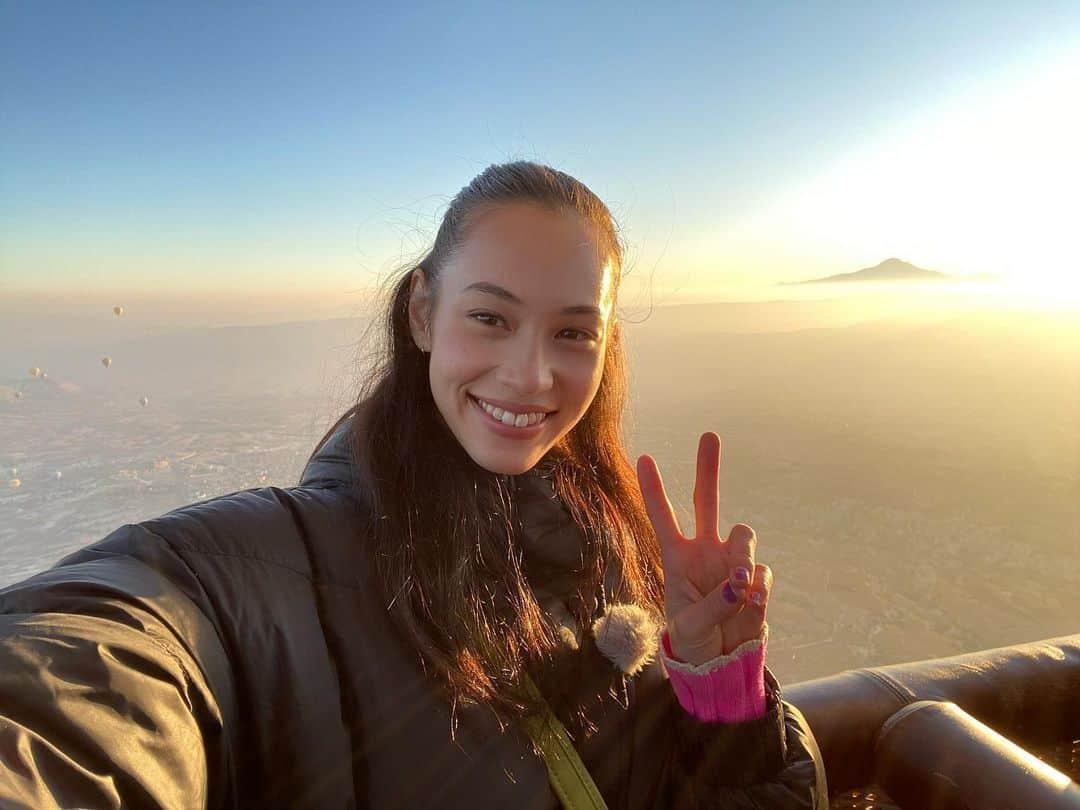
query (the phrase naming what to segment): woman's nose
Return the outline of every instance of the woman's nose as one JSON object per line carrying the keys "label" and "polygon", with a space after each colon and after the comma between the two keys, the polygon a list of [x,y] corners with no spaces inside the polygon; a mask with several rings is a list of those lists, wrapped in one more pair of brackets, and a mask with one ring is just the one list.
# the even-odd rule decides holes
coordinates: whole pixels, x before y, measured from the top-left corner
{"label": "woman's nose", "polygon": [[501,365],[502,382],[510,389],[523,394],[529,394],[549,389],[553,383],[553,376],[550,361],[543,346],[539,342],[512,341]]}

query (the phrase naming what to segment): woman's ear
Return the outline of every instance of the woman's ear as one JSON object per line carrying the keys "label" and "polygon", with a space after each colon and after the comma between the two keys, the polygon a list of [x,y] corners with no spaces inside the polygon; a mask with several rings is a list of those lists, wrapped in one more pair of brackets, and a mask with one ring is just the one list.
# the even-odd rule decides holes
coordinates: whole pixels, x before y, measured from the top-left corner
{"label": "woman's ear", "polygon": [[429,326],[430,308],[429,291],[424,271],[418,267],[412,271],[408,306],[410,329],[415,343],[421,351],[426,352],[430,351],[430,333]]}

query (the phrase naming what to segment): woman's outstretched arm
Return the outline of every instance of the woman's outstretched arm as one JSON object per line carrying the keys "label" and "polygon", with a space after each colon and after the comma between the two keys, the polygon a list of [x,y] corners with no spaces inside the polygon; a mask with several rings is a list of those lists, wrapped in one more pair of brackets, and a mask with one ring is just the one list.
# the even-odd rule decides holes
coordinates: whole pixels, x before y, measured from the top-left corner
{"label": "woman's outstretched arm", "polygon": [[25,581],[0,590],[0,807],[42,807],[144,808],[226,806],[232,802],[225,728],[233,709],[227,659],[212,625],[197,604],[198,580],[162,539],[138,526],[124,526],[98,544]]}

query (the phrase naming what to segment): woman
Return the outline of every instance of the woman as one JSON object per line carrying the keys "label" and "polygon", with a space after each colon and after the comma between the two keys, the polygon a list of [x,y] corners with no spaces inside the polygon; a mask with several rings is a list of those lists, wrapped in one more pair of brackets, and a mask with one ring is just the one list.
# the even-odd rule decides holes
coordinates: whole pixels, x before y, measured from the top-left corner
{"label": "woman", "polygon": [[719,439],[710,432],[701,437],[695,493],[696,538],[686,539],[677,525],[654,460],[642,455],[635,480],[619,433],[626,388],[622,340],[615,306],[623,253],[607,207],[579,181],[546,166],[522,162],[489,167],[453,199],[429,253],[397,280],[388,306],[386,355],[353,407],[323,439],[296,488],[241,491],[124,528],[23,583],[0,590],[0,804],[37,807],[556,807],[581,795],[613,807],[826,807],[825,772],[808,726],[764,666],[771,571],[755,560],[757,539],[743,523],[724,538],[717,534]]}

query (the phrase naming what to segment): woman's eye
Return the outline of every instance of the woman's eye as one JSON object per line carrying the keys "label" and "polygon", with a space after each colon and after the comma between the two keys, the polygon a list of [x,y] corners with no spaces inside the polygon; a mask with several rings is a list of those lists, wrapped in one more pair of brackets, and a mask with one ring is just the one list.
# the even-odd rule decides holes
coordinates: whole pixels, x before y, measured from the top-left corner
{"label": "woman's eye", "polygon": [[[496,314],[487,312],[468,313],[470,318],[478,322],[488,326],[499,326],[504,323],[504,319],[500,316]],[[560,335],[568,335],[570,342],[585,342],[597,339],[596,336],[589,332],[573,328],[561,330]]]}
{"label": "woman's eye", "polygon": [[491,313],[481,312],[476,313],[471,313],[470,317],[486,325],[497,325],[497,322],[502,320],[500,316]]}
{"label": "woman's eye", "polygon": [[567,329],[562,333],[571,335],[571,342],[582,342],[594,339],[593,335],[585,331],[574,329]]}

